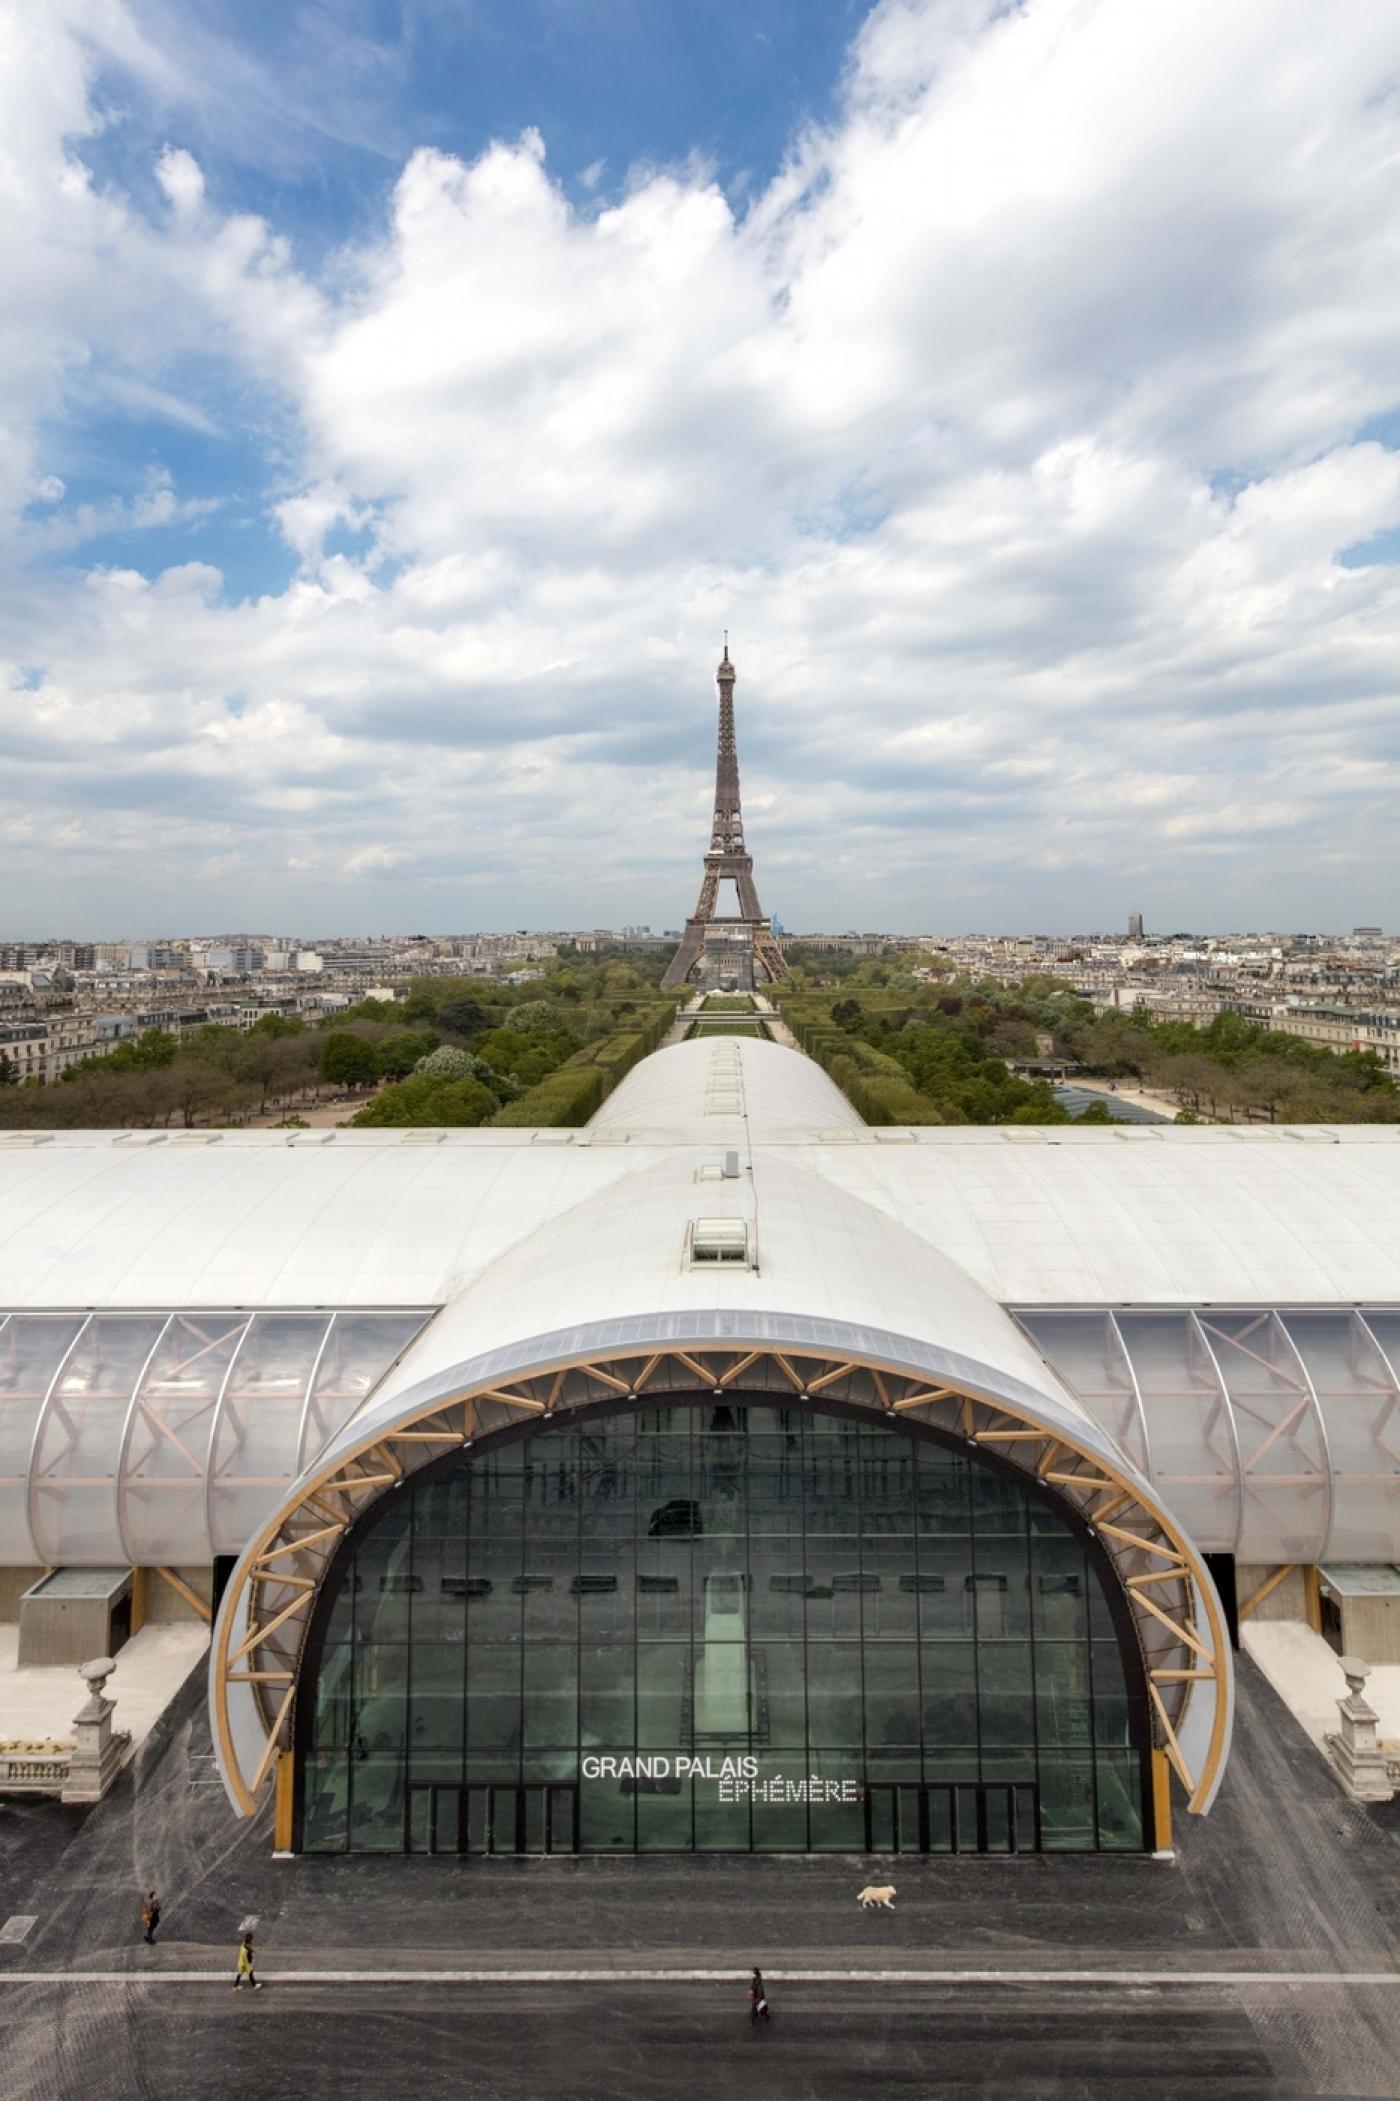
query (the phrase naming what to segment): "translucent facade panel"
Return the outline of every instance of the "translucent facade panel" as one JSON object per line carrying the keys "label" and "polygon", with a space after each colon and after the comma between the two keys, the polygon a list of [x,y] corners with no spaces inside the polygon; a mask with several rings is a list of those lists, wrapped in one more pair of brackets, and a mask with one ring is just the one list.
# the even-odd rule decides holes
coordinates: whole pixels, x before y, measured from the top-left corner
{"label": "translucent facade panel", "polygon": [[1139,1849],[1143,1845],[1146,1715],[1083,1534],[1033,1485],[904,1426],[735,1398],[590,1416],[452,1458],[374,1508],[330,1580],[297,1708],[303,1845],[314,1851],[553,1852]]}
{"label": "translucent facade panel", "polygon": [[209,1450],[218,1404],[231,1366],[250,1325],[248,1315],[181,1313],[173,1316],[155,1351],[137,1395],[122,1463],[121,1522],[131,1560],[144,1565],[203,1560],[209,1556],[207,1497]]}
{"label": "translucent facade panel", "polygon": [[138,1380],[166,1325],[167,1316],[100,1314],[87,1321],[58,1373],[43,1413],[30,1484],[31,1527],[41,1560],[58,1565],[76,1557],[91,1564],[126,1560],[117,1516],[116,1475],[124,1434]]}
{"label": "translucent facade panel", "polygon": [[325,1313],[261,1315],[254,1321],[232,1367],[218,1415],[211,1473],[209,1515],[215,1553],[236,1553],[275,1500],[276,1491],[296,1477],[300,1469],[300,1446],[307,1393],[332,1321]]}
{"label": "translucent facade panel", "polygon": [[0,1563],[24,1565],[38,1561],[38,1549],[30,1538],[28,1508],[29,1478],[35,1435],[44,1399],[64,1357],[83,1326],[84,1315],[11,1316],[0,1327]]}
{"label": "translucent facade panel", "polygon": [[1146,1470],[1169,1508],[1203,1551],[1231,1551],[1244,1563],[1274,1565],[1332,1560],[1385,1563],[1400,1560],[1400,1316],[1396,1309],[1210,1308],[1185,1313],[1119,1308],[1112,1313],[1026,1308],[1017,1316],[1067,1383],[1120,1445],[1123,1398],[1104,1333],[1121,1336],[1144,1409],[1152,1465]]}
{"label": "translucent facade panel", "polygon": [[1204,1551],[1234,1551],[1239,1530],[1240,1500],[1237,1460],[1229,1408],[1209,1348],[1192,1314],[1123,1310],[1116,1317],[1141,1393],[1152,1457],[1151,1481],[1198,1548]]}
{"label": "translucent facade panel", "polygon": [[341,1312],[334,1317],[311,1389],[300,1443],[300,1468],[308,1466],[368,1396],[400,1353],[422,1328],[424,1315],[416,1310],[398,1314]]}
{"label": "translucent facade panel", "polygon": [[200,1562],[241,1548],[281,1492],[370,1393],[431,1315],[427,1309],[349,1310],[333,1315],[186,1310],[98,1314],[0,1313],[0,1565]]}
{"label": "translucent facade panel", "polygon": [[1136,1386],[1116,1320],[1111,1312],[1031,1312],[1022,1313],[1020,1320],[1072,1390],[1113,1439],[1118,1449],[1145,1475],[1150,1475],[1150,1458]]}
{"label": "translucent facade panel", "polygon": [[1198,1321],[1228,1392],[1233,1419],[1243,1505],[1234,1552],[1242,1562],[1313,1562],[1324,1552],[1329,1528],[1331,1491],[1321,1418],[1302,1364],[1283,1325],[1272,1311],[1222,1312],[1212,1308],[1201,1311]]}
{"label": "translucent facade panel", "polygon": [[1328,1555],[1359,1561],[1392,1562],[1400,1560],[1400,1394],[1396,1382],[1400,1337],[1400,1313],[1369,1311],[1362,1313],[1288,1313],[1285,1323],[1307,1367],[1322,1409],[1333,1479],[1333,1519]]}

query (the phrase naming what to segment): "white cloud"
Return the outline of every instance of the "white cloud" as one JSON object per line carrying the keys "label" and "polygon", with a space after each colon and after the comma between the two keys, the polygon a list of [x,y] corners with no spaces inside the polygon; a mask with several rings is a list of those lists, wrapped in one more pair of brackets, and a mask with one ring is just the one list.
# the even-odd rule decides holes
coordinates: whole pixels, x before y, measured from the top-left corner
{"label": "white cloud", "polygon": [[[17,536],[17,544],[27,552],[70,550],[104,534],[137,532],[193,522],[211,515],[219,506],[218,498],[180,498],[168,469],[153,466],[141,475],[130,498],[114,497],[102,502],[77,504],[68,512],[52,514],[42,520],[28,522]],[[58,495],[45,498],[46,502],[58,502],[64,492],[63,484],[54,477]]]}
{"label": "white cloud", "polygon": [[[435,896],[438,921],[671,917],[688,904],[708,801],[709,672],[726,623],[740,663],[740,741],[764,896],[790,922],[960,924],[1116,916],[1125,885],[1181,921],[1397,917],[1392,726],[1400,674],[1400,569],[1336,557],[1400,525],[1398,456],[1365,431],[1395,408],[1400,19],[1380,9],[1335,10],[1322,39],[1306,0],[1126,9],[1109,0],[883,0],[857,37],[842,112],[743,213],[701,169],[644,172],[607,208],[573,209],[535,133],[463,160],[421,147],[401,167],[384,227],[310,281],[279,227],[211,207],[199,164],[177,143],[159,157],[155,215],[84,177],[94,7],[71,4],[68,34],[22,44],[24,144],[0,156],[19,329],[0,353],[1,498],[46,502],[41,436],[82,388],[194,430],[235,426],[239,411],[192,403],[176,360],[228,360],[286,416],[267,519],[302,565],[287,588],[233,606],[213,565],[44,579],[0,609],[0,652],[47,675],[14,712],[26,800],[62,822],[75,796],[103,811],[108,883],[178,879],[195,842],[232,901],[293,870],[342,918],[387,873],[398,901]],[[14,552],[65,551],[114,526],[194,527],[208,509],[154,471],[116,503],[25,522]],[[88,851],[27,844],[28,884]],[[108,43],[155,77],[120,7]]]}
{"label": "white cloud", "polygon": [[224,434],[220,426],[199,407],[164,389],[127,374],[104,373],[98,383],[101,392],[108,398],[144,417],[153,416],[207,436],[217,437]]}
{"label": "white cloud", "polygon": [[197,161],[187,150],[166,145],[155,166],[156,179],[177,214],[184,218],[193,217],[203,205],[205,184],[203,173]]}
{"label": "white cloud", "polygon": [[345,862],[345,872],[350,875],[379,874],[387,873],[402,866],[413,858],[408,852],[382,845],[369,845],[350,855]]}

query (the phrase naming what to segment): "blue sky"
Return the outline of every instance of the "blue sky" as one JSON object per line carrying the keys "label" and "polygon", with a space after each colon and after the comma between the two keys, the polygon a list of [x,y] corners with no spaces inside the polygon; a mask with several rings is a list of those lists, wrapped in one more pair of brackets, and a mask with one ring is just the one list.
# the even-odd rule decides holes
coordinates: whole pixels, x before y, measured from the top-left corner
{"label": "blue sky", "polygon": [[[416,146],[429,145],[469,162],[494,140],[536,129],[547,142],[551,175],[585,211],[624,191],[640,167],[703,164],[739,206],[770,183],[801,131],[831,117],[848,43],[867,8],[847,0],[764,0],[746,7],[710,0],[667,9],[647,0],[490,0],[488,4],[320,5],[214,0],[197,8],[133,5],[130,15],[157,48],[179,61],[183,86],[178,95],[133,95],[130,68],[109,59],[94,69],[92,104],[114,118],[81,152],[99,179],[158,209],[155,162],[172,137],[199,159],[216,210],[262,215],[292,243],[300,267],[334,275],[338,252],[383,224],[394,177]],[[217,499],[218,508],[198,520],[95,534],[84,542],[85,561],[128,563],[150,575],[195,553],[221,568],[234,597],[286,587],[297,565],[267,512],[290,443],[272,402],[240,394],[238,373],[207,352],[169,370],[169,390],[191,414],[183,423],[131,396],[70,401],[50,451],[71,503],[112,501],[159,468],[193,501]]]}
{"label": "blue sky", "polygon": [[1400,543],[1400,382],[1396,381],[1400,16],[1350,9],[1320,48],[1306,0],[1183,1],[1167,15],[1100,0],[755,0],[279,5],[267,0],[54,0],[17,20],[0,85],[0,262],[12,324],[0,338],[0,748],[12,790],[0,812],[3,933],[675,924],[691,903],[706,826],[717,640],[733,632],[748,823],[765,903],[789,924],[941,930],[1119,925],[1328,926],[1400,919],[1393,821]]}

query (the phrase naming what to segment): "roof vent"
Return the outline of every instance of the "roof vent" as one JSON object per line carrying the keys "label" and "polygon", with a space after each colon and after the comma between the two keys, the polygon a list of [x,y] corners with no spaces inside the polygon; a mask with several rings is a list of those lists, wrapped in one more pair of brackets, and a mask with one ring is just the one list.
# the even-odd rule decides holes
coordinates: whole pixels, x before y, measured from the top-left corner
{"label": "roof vent", "polygon": [[697,1218],[692,1223],[690,1233],[690,1256],[692,1265],[717,1264],[747,1266],[749,1259],[747,1221],[736,1218]]}

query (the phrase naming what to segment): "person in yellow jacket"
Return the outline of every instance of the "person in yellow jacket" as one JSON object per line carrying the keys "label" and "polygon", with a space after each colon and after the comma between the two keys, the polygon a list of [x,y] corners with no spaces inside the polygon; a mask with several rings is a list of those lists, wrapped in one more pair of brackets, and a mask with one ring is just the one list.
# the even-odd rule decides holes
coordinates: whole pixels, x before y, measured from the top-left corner
{"label": "person in yellow jacket", "polygon": [[256,1978],[254,1970],[254,1957],[253,1934],[249,1931],[244,1933],[238,1953],[236,1975],[233,1987],[236,1991],[242,1987],[245,1981],[255,1990],[263,1988]]}

